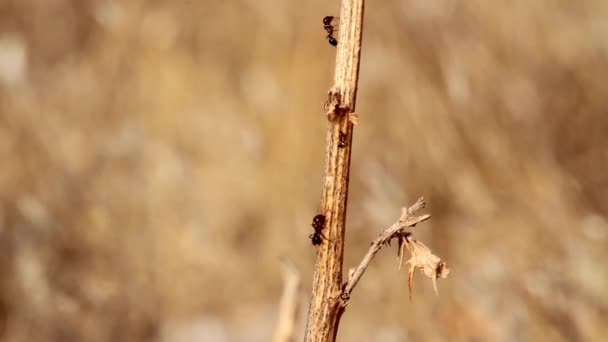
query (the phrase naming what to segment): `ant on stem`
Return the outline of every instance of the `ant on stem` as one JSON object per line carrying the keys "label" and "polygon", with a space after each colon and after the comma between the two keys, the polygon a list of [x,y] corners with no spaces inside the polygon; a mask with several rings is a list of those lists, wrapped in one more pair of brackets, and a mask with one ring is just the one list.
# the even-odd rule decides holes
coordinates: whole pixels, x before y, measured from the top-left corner
{"label": "ant on stem", "polygon": [[332,21],[335,19],[339,19],[338,17],[330,16],[325,16],[323,19],[324,28],[325,30],[328,34],[326,38],[331,45],[333,46],[337,46],[338,42],[333,36],[333,34],[337,29],[332,25]]}
{"label": "ant on stem", "polygon": [[314,228],[315,232],[308,237],[312,240],[312,242],[313,246],[317,246],[321,244],[323,239],[330,241],[322,234],[323,227],[324,229],[325,225],[326,217],[320,213],[313,218],[312,227]]}

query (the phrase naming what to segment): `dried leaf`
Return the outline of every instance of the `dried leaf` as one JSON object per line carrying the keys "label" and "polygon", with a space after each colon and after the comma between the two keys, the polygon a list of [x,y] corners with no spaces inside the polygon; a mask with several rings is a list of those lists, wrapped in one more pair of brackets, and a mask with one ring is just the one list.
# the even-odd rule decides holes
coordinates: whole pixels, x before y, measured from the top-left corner
{"label": "dried leaf", "polygon": [[449,269],[446,263],[444,262],[438,257],[432,253],[430,249],[420,242],[415,240],[412,240],[405,244],[412,256],[407,262],[410,264],[410,268],[408,272],[408,286],[410,293],[410,300],[412,299],[413,281],[414,270],[419,269],[428,277],[432,279],[435,292],[437,295],[436,279],[440,277],[446,278],[449,273]]}
{"label": "dried leaf", "polygon": [[399,269],[400,271],[402,266],[403,260],[404,250],[405,246],[405,242],[404,238],[400,235],[398,238],[398,251],[399,265]]}
{"label": "dried leaf", "polygon": [[354,126],[358,125],[359,121],[359,115],[356,113],[349,113],[348,115],[348,119]]}
{"label": "dried leaf", "polygon": [[412,302],[413,290],[413,279],[414,269],[410,267],[410,269],[408,272],[408,282],[409,296],[410,302]]}

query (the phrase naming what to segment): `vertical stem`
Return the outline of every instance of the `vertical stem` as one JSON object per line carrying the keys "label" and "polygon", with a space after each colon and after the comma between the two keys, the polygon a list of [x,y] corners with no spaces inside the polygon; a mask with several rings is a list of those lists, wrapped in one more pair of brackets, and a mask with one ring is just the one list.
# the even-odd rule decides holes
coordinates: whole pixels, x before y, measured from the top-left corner
{"label": "vertical stem", "polygon": [[342,290],[344,242],[350,165],[353,130],[353,125],[349,120],[349,114],[354,114],[359,70],[364,6],[364,0],[343,0],[340,15],[340,24],[334,83],[330,91],[327,103],[328,125],[325,169],[321,205],[326,221],[324,233],[329,241],[324,241],[318,248],[313,284],[312,296],[304,341],[335,341],[340,318],[344,309],[340,300]]}

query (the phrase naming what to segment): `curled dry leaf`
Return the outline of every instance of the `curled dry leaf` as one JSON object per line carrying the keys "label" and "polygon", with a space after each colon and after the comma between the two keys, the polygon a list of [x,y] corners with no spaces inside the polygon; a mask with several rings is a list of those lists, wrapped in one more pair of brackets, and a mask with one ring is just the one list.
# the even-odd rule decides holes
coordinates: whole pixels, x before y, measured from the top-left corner
{"label": "curled dry leaf", "polygon": [[399,241],[398,253],[399,263],[399,269],[400,271],[402,266],[403,260],[404,250],[405,244],[403,240],[401,238]]}
{"label": "curled dry leaf", "polygon": [[446,278],[450,271],[445,262],[431,252],[431,250],[422,243],[412,239],[410,240],[406,240],[404,244],[410,252],[412,256],[407,262],[410,266],[408,273],[408,286],[410,294],[410,301],[412,300],[413,282],[413,277],[415,269],[420,269],[426,276],[432,279],[435,292],[437,294],[436,278]]}
{"label": "curled dry leaf", "polygon": [[405,235],[401,233],[400,232],[397,236],[398,242],[398,248],[399,268],[397,269],[401,270],[403,260],[405,245],[408,241],[409,240],[407,239],[411,237],[411,233],[410,235]]}

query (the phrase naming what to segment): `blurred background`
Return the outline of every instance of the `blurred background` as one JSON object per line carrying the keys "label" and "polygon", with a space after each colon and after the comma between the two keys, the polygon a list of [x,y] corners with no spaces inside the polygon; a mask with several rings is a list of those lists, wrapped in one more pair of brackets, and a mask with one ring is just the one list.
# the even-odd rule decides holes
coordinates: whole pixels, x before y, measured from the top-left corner
{"label": "blurred background", "polygon": [[[326,126],[322,105],[332,81],[336,50],[326,42],[321,18],[339,13],[339,2],[313,1],[61,0],[0,0],[0,340],[5,341],[268,341],[272,336],[282,289],[281,258],[291,259],[303,275],[302,305],[297,327],[300,340],[307,309],[315,251],[308,238],[320,200]],[[510,1],[403,0],[367,2],[357,109],[362,122],[355,128],[344,269],[355,266],[379,232],[397,219],[402,205],[411,205],[421,195],[428,200],[432,220],[416,228],[415,235],[448,263],[452,271],[448,280],[439,280],[439,298],[434,295],[430,280],[416,274],[413,303],[408,302],[407,271],[398,272],[394,247],[380,252],[354,293],[339,330],[340,341],[607,341],[608,333],[608,90],[608,1],[599,0],[563,1]]]}

